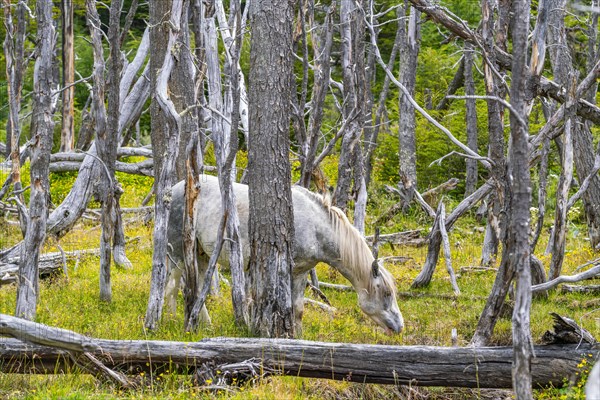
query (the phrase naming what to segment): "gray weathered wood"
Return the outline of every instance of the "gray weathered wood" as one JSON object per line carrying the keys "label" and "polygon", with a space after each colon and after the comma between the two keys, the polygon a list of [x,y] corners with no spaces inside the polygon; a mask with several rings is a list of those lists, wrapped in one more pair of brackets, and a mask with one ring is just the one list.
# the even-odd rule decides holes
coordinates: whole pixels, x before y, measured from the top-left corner
{"label": "gray weathered wood", "polygon": [[[475,152],[478,152],[477,110],[476,109],[475,99],[471,98],[467,98],[465,103],[466,109],[465,117],[466,121],[467,141],[468,146]],[[464,60],[463,58],[464,70],[465,96],[470,96],[475,95],[475,85],[473,76],[474,52],[472,44],[466,42],[464,46]],[[465,196],[466,197],[475,191],[477,185],[478,165],[476,160],[466,158]]]}
{"label": "gray weathered wood", "polygon": [[[63,253],[59,252],[53,252],[40,255],[38,264],[39,266],[39,276],[42,277],[51,275],[63,269]],[[12,283],[17,280],[18,267],[19,259],[11,259],[6,263],[0,263],[0,286]],[[86,249],[84,250],[78,250],[70,252],[65,252],[64,256],[67,260],[72,259],[77,259],[83,255],[99,255],[99,249]]]}
{"label": "gray weathered wood", "polygon": [[[103,362],[107,367],[126,372],[155,371],[168,367],[188,374],[204,363],[213,362],[219,364],[238,362],[254,358],[262,361],[263,365],[281,371],[284,375],[342,380],[364,383],[398,384],[424,386],[445,386],[491,388],[512,388],[511,367],[514,355],[511,347],[489,347],[475,348],[328,343],[311,341],[246,338],[217,338],[194,342],[180,342],[129,340],[125,341],[94,339],[69,331],[21,320],[0,314],[0,332],[19,337],[32,343],[27,343],[11,338],[0,338],[0,368],[1,372],[26,373],[58,373],[67,371],[71,364],[65,350],[89,352]],[[536,357],[532,362],[533,387],[561,386],[564,379],[578,371],[578,365],[586,354],[599,355],[599,350],[584,346],[569,345],[565,346],[535,346]]]}
{"label": "gray weathered wood", "polygon": [[416,122],[415,109],[409,98],[415,94],[418,55],[420,48],[420,12],[416,9],[409,6],[407,2],[400,2],[400,15],[399,28],[401,32],[400,49],[399,80],[410,93],[406,95],[401,91],[399,95],[399,119],[398,124],[399,146],[399,188],[401,193],[402,207],[405,211],[411,202],[417,187],[416,148]]}
{"label": "gray weathered wood", "polygon": [[571,283],[578,282],[582,280],[596,277],[600,275],[600,263],[596,262],[593,267],[581,273],[573,275],[561,275],[547,282],[532,286],[532,292],[544,291],[551,289],[555,287],[561,283]]}
{"label": "gray weathered wood", "polygon": [[576,285],[564,285],[561,287],[561,291],[567,293],[576,293],[597,294],[595,295],[600,294],[600,285],[588,285],[584,286]]}
{"label": "gray weathered wood", "polygon": [[[516,112],[510,112],[510,129],[509,166],[508,195],[510,199],[509,205],[511,212],[508,218],[507,236],[503,241],[504,251],[502,257],[508,259],[508,268],[515,271],[515,302],[512,317],[512,330],[514,357],[512,370],[513,384],[517,400],[533,399],[531,371],[534,355],[530,324],[530,311],[532,302],[529,233],[530,227],[531,181],[528,150],[529,142],[529,125],[520,123],[520,119],[526,119],[528,114],[528,102],[532,97],[528,85],[531,81],[531,74],[527,70],[527,51],[529,30],[530,0],[514,0],[512,6],[513,16],[511,27],[512,42],[515,49],[523,50],[513,52],[512,74],[510,89],[510,103]],[[534,67],[534,60],[538,59],[534,51],[529,64]],[[540,1],[538,11],[543,7],[544,1]]]}
{"label": "gray weathered wood", "polygon": [[440,209],[439,228],[442,239],[443,248],[444,252],[444,257],[447,271],[450,277],[451,282],[455,295],[460,295],[460,290],[458,286],[455,273],[452,266],[450,244],[448,234],[446,230],[445,223],[445,206],[443,202],[440,202]]}
{"label": "gray weathered wood", "polygon": [[46,234],[47,218],[49,202],[49,158],[52,148],[54,127],[52,90],[53,84],[53,53],[55,45],[54,27],[52,21],[52,4],[42,0],[38,0],[36,7],[37,29],[37,56],[34,75],[34,85],[35,99],[31,127],[31,134],[33,141],[31,148],[30,180],[31,184],[28,221],[24,244],[22,248],[19,273],[19,285],[17,294],[16,315],[29,319],[35,319],[39,292],[38,269],[38,259]]}
{"label": "gray weathered wood", "polygon": [[[427,243],[427,238],[421,238],[421,230],[411,230],[409,231],[399,232],[388,234],[381,234],[379,237],[379,241],[382,243],[388,243],[402,245],[408,245],[419,246],[423,245]],[[373,234],[365,237],[368,242],[372,242],[374,237]]]}
{"label": "gray weathered wood", "polygon": [[[152,141],[155,166],[155,191],[157,200],[155,204],[155,223],[153,233],[153,250],[151,285],[145,323],[146,327],[152,330],[158,327],[162,314],[167,275],[167,227],[170,211],[171,189],[175,181],[175,161],[177,157],[181,127],[181,119],[169,95],[168,84],[171,72],[174,66],[174,48],[180,29],[183,0],[154,2],[150,4],[151,42],[157,46],[156,52],[150,60],[151,66],[150,74],[154,96],[151,106]],[[169,24],[161,24],[166,15],[170,15]]]}

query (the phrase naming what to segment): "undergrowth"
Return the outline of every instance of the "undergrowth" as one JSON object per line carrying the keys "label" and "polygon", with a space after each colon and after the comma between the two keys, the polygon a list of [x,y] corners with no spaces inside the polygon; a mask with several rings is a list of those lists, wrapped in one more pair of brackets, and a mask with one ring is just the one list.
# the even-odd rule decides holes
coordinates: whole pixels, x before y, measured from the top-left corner
{"label": "undergrowth", "polygon": [[[399,305],[407,325],[401,335],[387,336],[358,309],[356,293],[322,289],[337,310],[331,316],[307,303],[303,323],[303,339],[334,342],[450,346],[452,329],[457,328],[459,345],[468,345],[494,279],[495,271],[476,271],[467,267],[478,265],[483,237],[482,226],[472,215],[466,215],[450,233],[453,264],[462,294],[454,297],[442,255],[430,287],[413,291],[409,287],[424,263],[427,247],[381,246],[380,256],[401,255],[410,258],[407,262],[386,265],[395,278],[399,293]],[[193,341],[216,336],[244,337],[247,333],[234,325],[228,285],[222,283],[220,294],[209,297],[208,304],[214,324],[201,327],[197,333],[183,333],[182,295],[177,315],[164,315],[160,328],[151,333],[143,329],[150,282],[152,255],[152,226],[141,217],[126,215],[127,254],[134,267],[128,270],[113,269],[112,277],[113,301],[109,304],[99,301],[99,259],[95,256],[85,256],[68,262],[68,274],[42,280],[37,321],[95,337],[111,339],[155,339],[181,341]],[[146,398],[169,399],[199,398],[322,399],[357,399],[406,398],[421,399],[512,398],[509,391],[398,387],[286,377],[269,378],[233,391],[212,391],[195,385],[189,376],[166,374],[148,379],[137,391],[125,391],[80,372],[71,374],[41,375],[0,374],[0,398],[50,398],[71,399]],[[586,295],[553,291],[548,298],[534,298],[531,315],[532,336],[537,343],[544,332],[552,327],[551,311],[572,318],[594,335],[600,338],[600,310]],[[83,220],[59,242],[64,251],[99,247],[99,221]],[[567,244],[564,273],[572,273],[576,267],[595,257],[584,238],[585,227],[573,225]],[[579,376],[566,380],[564,387],[536,391],[538,399],[581,399],[586,375],[593,360],[582,360]],[[420,228],[425,236],[432,221],[416,208],[397,216],[382,227],[384,233]],[[150,186],[147,179],[121,176],[125,189],[124,206],[138,206]],[[397,200],[382,190],[373,190],[369,205],[370,218],[378,216]],[[0,313],[14,314],[16,286],[10,285],[0,288]],[[510,316],[498,322],[493,338],[493,344],[508,345],[512,341]],[[4,247],[18,240],[18,225],[0,218]],[[319,279],[330,282],[348,284],[339,273],[325,265],[318,265]],[[547,268],[551,259],[542,253],[547,239],[545,235],[538,246],[537,254]],[[56,244],[49,240],[43,251],[56,251]],[[447,199],[450,210],[456,203]],[[58,183],[53,189],[69,187]],[[53,198],[59,198],[60,193],[53,193]]]}

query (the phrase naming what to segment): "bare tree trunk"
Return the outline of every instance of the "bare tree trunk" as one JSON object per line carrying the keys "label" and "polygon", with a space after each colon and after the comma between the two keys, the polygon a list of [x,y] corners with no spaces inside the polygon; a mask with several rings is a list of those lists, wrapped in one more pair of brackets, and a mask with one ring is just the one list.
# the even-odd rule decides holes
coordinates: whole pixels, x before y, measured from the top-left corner
{"label": "bare tree trunk", "polygon": [[[466,98],[466,120],[467,144],[472,151],[478,152],[477,112],[474,98]],[[474,56],[473,46],[466,41],[464,55],[464,71],[465,95],[470,96],[475,95],[475,87],[473,75],[473,54]],[[474,192],[477,186],[478,170],[478,164],[477,160],[471,159],[466,159],[465,198]]]}
{"label": "bare tree trunk", "polygon": [[[511,113],[510,120],[512,142],[509,155],[510,179],[509,184],[512,204],[508,228],[508,238],[504,245],[508,250],[503,254],[509,257],[509,269],[515,271],[516,287],[514,309],[512,319],[512,329],[514,356],[512,371],[514,389],[518,400],[533,399],[532,387],[531,362],[533,355],[533,345],[530,328],[531,288],[529,229],[531,194],[531,186],[529,164],[529,127],[519,121],[527,121],[528,103],[532,97],[527,88],[529,75],[527,71],[527,44],[529,29],[530,0],[513,0],[512,44],[514,49],[520,49],[513,52],[513,60],[510,99],[511,104],[518,115]],[[543,11],[543,0],[539,6],[538,11]],[[533,61],[530,67],[534,68]],[[536,57],[534,53],[532,60]]]}
{"label": "bare tree trunk", "polygon": [[104,73],[105,65],[103,53],[102,36],[100,22],[95,0],[86,0],[87,21],[91,36],[94,54],[94,65],[93,76],[94,80],[92,106],[92,113],[95,117],[95,130],[97,135],[96,144],[96,150],[107,172],[100,177],[106,188],[102,193],[102,224],[100,264],[100,300],[111,302],[110,269],[110,262],[111,250],[110,241],[112,237],[113,225],[111,221],[111,215],[113,210],[112,197],[113,175],[110,169],[110,151],[109,136],[107,124],[107,114],[105,106],[105,84]]}
{"label": "bare tree trunk", "polygon": [[[511,283],[516,274],[520,274],[531,283],[530,258],[530,246],[528,242],[529,222],[525,224],[522,219],[526,217],[529,221],[530,187],[529,167],[521,166],[524,161],[520,159],[522,151],[528,152],[528,126],[523,127],[518,120],[520,116],[524,121],[529,102],[534,97],[531,91],[536,86],[532,84],[533,79],[539,79],[540,69],[536,69],[536,60],[540,61],[538,53],[532,53],[531,70],[529,76],[524,72],[525,64],[520,58],[526,57],[526,52],[515,52],[514,61],[519,57],[519,63],[514,62],[511,67],[520,71],[518,76],[514,77],[511,88],[511,104],[516,104],[513,108],[519,112],[519,117],[511,112],[511,134],[512,146],[510,150],[512,172],[504,172],[504,166],[508,164],[504,160],[504,155],[500,151],[504,144],[502,124],[496,126],[493,137],[490,121],[490,152],[497,151],[492,157],[498,165],[492,171],[495,175],[498,188],[495,193],[502,202],[502,213],[507,217],[495,218],[496,223],[492,224],[489,218],[492,213],[488,213],[488,231],[492,226],[504,243],[502,257],[491,292],[482,312],[470,344],[476,346],[485,346],[492,334]],[[505,43],[507,24],[506,19],[509,14],[506,3],[501,2],[497,14],[499,18],[496,37],[504,47]],[[487,2],[482,5],[484,18],[484,36],[490,27],[485,24],[491,22],[492,10]],[[513,37],[523,48],[527,47],[527,33],[521,32]],[[537,25],[544,23],[543,14],[544,3],[540,2]],[[486,91],[493,84],[491,70],[489,80],[486,72]],[[523,327],[528,316],[520,315],[519,327]],[[523,254],[525,244],[528,248],[526,260]],[[527,294],[520,293],[521,300],[526,301]],[[524,266],[528,271],[516,270]],[[518,3],[518,7],[523,7],[523,3]],[[515,9],[510,9],[514,17]],[[524,181],[518,182],[516,176]],[[488,119],[492,119],[491,110]],[[529,30],[521,26],[521,30]],[[511,210],[510,214],[503,210]],[[522,209],[527,204],[527,210]],[[524,312],[521,307],[518,312]],[[492,106],[488,102],[488,109]],[[527,169],[526,173],[520,169]],[[522,329],[518,334],[523,334]]]}
{"label": "bare tree trunk", "polygon": [[[416,126],[415,109],[403,92],[401,90],[399,101],[399,166],[399,175],[400,179],[399,188],[402,195],[403,209],[407,209],[413,197],[414,191],[417,187],[416,160],[416,139],[415,134]],[[409,6],[408,1],[404,1],[403,11],[400,11],[402,17],[407,18],[408,24],[402,20],[398,22],[403,25],[400,49],[400,59],[399,80],[414,98],[418,55],[420,47],[420,26],[418,22],[420,13],[417,9]]]}
{"label": "bare tree trunk", "polygon": [[[377,109],[375,113],[374,124],[370,137],[366,139],[365,166],[365,171],[366,183],[368,187],[371,178],[372,164],[372,157],[377,145],[379,131],[380,131],[385,110],[385,104],[388,96],[391,83],[390,77],[386,74],[385,74],[383,87],[379,96]],[[400,44],[402,40],[402,35],[404,27],[404,21],[399,18],[394,43],[390,55],[387,66],[391,72],[393,69],[398,55]],[[401,10],[397,10],[399,17]]]}
{"label": "bare tree trunk", "polygon": [[551,239],[551,252],[552,256],[549,270],[548,279],[552,280],[558,277],[561,273],[565,252],[567,231],[568,227],[567,222],[569,191],[573,177],[573,133],[576,121],[574,113],[576,81],[577,74],[571,74],[567,89],[567,105],[565,116],[567,119],[564,126],[562,154],[561,153],[562,165],[562,169],[557,188],[556,199],[555,219],[553,233]]}
{"label": "bare tree trunk", "polygon": [[301,186],[308,188],[310,185],[314,171],[318,167],[315,163],[323,118],[325,101],[326,95],[328,91],[331,68],[331,64],[330,60],[333,41],[334,26],[333,19],[333,14],[335,10],[335,6],[331,5],[328,10],[323,24],[321,28],[321,35],[312,35],[320,37],[320,42],[313,38],[315,55],[314,64],[314,79],[312,91],[311,104],[312,110],[309,117],[306,139],[301,145],[302,157],[302,168],[300,182]]}
{"label": "bare tree trunk", "polygon": [[[24,44],[26,29],[25,8],[24,4],[19,3],[17,7],[17,27],[13,27],[11,5],[9,0],[4,0],[4,14],[6,33],[4,44],[4,50],[6,69],[7,85],[8,117],[6,126],[7,138],[6,154],[11,160],[11,173],[10,178],[14,189],[15,197],[23,204],[25,203],[22,188],[20,173],[20,151],[19,147],[21,134],[19,119],[19,113],[21,106],[21,95],[23,83],[24,57]],[[26,235],[27,216],[19,210],[19,218],[22,234]]]}
{"label": "bare tree trunk", "polygon": [[360,140],[362,132],[362,125],[364,121],[364,88],[359,85],[364,82],[364,21],[359,9],[351,0],[342,0],[340,7],[340,16],[342,43],[342,71],[344,83],[344,103],[342,112],[345,121],[349,121],[343,134],[341,149],[338,167],[338,179],[333,198],[334,204],[346,211],[350,198],[350,192],[353,180],[356,188],[360,183],[361,176],[354,176],[355,172],[363,173],[354,168],[357,153],[361,152]]}
{"label": "bare tree trunk", "polygon": [[[566,0],[548,0],[548,20],[548,47],[555,80],[563,87],[567,85],[569,73],[575,69],[567,42],[564,18],[566,7]],[[573,140],[574,162],[577,175],[581,181],[592,172],[594,163],[593,138],[591,133],[578,117],[573,126]],[[600,177],[596,176],[591,182],[588,189],[582,198],[586,217],[591,246],[595,249],[600,245]]]}
{"label": "bare tree trunk", "polygon": [[[490,172],[495,179],[496,187],[489,198],[486,229],[482,251],[481,266],[488,267],[495,263],[498,250],[498,246],[504,225],[504,217],[501,211],[504,207],[505,201],[506,164],[505,157],[503,110],[499,102],[489,99],[487,103],[488,111],[488,154],[496,165]],[[496,60],[495,44],[505,48],[506,35],[502,28],[501,16],[506,14],[506,2],[495,3],[487,0],[481,2],[482,12],[482,30],[483,46],[488,54],[488,59],[484,64],[484,74],[486,95],[504,98],[506,92],[500,79],[494,72],[499,69],[499,64]],[[499,18],[498,22],[493,18],[496,13]]]}
{"label": "bare tree trunk", "polygon": [[289,144],[290,96],[291,92],[289,75],[292,70],[292,2],[285,0],[265,0],[260,2],[251,2],[250,13],[252,31],[250,55],[250,109],[250,133],[248,158],[250,215],[249,220],[250,250],[248,287],[251,299],[249,308],[250,328],[254,333],[270,337],[294,337],[294,318],[291,296],[294,232],[290,179]]}
{"label": "bare tree trunk", "polygon": [[[155,177],[155,191],[156,195],[155,212],[155,223],[153,233],[153,253],[151,285],[145,323],[146,328],[153,330],[157,328],[161,317],[163,305],[167,274],[166,260],[167,256],[167,226],[169,217],[172,186],[175,182],[175,162],[177,158],[179,135],[181,128],[181,120],[167,92],[169,77],[174,65],[174,56],[173,52],[181,22],[181,15],[183,4],[182,0],[152,2],[150,7],[151,43],[154,49],[151,59],[150,73],[154,96],[151,108],[152,140]],[[168,24],[162,23],[166,14],[170,17]]]}
{"label": "bare tree trunk", "polygon": [[74,142],[74,100],[75,88],[73,84],[74,80],[74,42],[73,19],[73,12],[74,8],[72,0],[61,0],[62,12],[62,61],[63,67],[62,118],[61,138],[60,151],[63,152],[73,150]]}
{"label": "bare tree trunk", "polygon": [[32,321],[36,316],[36,309],[39,291],[38,272],[38,262],[39,254],[45,238],[49,198],[49,162],[53,139],[54,122],[52,118],[52,88],[53,70],[52,57],[55,44],[55,38],[52,20],[52,3],[44,0],[38,0],[36,5],[37,39],[38,54],[35,65],[34,80],[34,88],[35,98],[31,130],[34,141],[31,154],[30,178],[31,186],[29,215],[24,245],[22,249],[19,271],[19,280],[15,315]]}

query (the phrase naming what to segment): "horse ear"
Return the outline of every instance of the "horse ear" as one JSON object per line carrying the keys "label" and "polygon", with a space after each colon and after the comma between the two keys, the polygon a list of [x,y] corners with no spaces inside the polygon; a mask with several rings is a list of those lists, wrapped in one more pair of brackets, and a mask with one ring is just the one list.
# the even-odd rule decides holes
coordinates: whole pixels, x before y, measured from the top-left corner
{"label": "horse ear", "polygon": [[375,259],[372,264],[372,272],[373,278],[377,278],[379,275],[379,263],[378,259]]}

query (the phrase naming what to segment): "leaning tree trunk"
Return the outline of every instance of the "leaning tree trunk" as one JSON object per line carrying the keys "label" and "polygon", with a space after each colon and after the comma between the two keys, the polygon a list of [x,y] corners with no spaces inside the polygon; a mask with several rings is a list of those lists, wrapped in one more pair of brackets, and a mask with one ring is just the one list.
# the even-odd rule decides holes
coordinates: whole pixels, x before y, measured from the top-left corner
{"label": "leaning tree trunk", "polygon": [[30,179],[31,184],[30,193],[30,204],[26,235],[20,261],[18,290],[15,315],[30,320],[35,319],[37,302],[39,292],[38,271],[38,262],[39,254],[45,238],[49,198],[49,162],[53,139],[54,122],[52,118],[52,91],[53,69],[52,57],[55,44],[54,27],[52,21],[52,3],[44,0],[38,0],[36,7],[37,29],[37,49],[38,53],[35,65],[34,78],[34,87],[35,99],[32,120],[31,132],[34,139],[31,154]]}
{"label": "leaning tree trunk", "polygon": [[74,100],[75,88],[73,84],[75,71],[74,64],[74,38],[73,11],[74,9],[72,0],[61,0],[62,12],[62,62],[63,68],[62,119],[60,151],[63,152],[73,150],[74,142]]}
{"label": "leaning tree trunk", "polygon": [[[399,188],[402,195],[403,209],[407,209],[412,199],[417,186],[416,161],[416,126],[415,109],[405,94],[401,90],[399,100],[399,163],[399,169],[400,181]],[[409,6],[405,0],[402,16],[408,18],[408,24],[402,20],[398,23],[402,24],[402,38],[400,44],[400,59],[399,80],[406,88],[413,97],[416,83],[417,62],[420,45],[420,27],[419,20],[420,12],[416,9]]]}
{"label": "leaning tree trunk", "polygon": [[286,0],[264,0],[250,3],[251,30],[249,110],[250,114],[250,133],[248,153],[250,251],[248,284],[251,300],[249,306],[250,329],[257,335],[272,337],[294,337],[294,318],[291,296],[294,232],[290,179],[289,146],[290,97],[291,93],[289,74],[292,70],[292,3]]}

